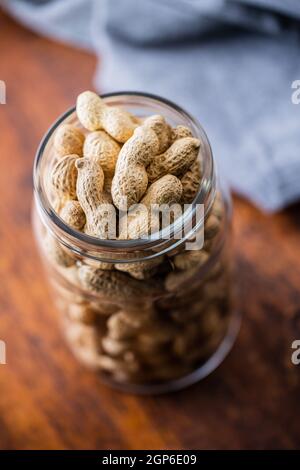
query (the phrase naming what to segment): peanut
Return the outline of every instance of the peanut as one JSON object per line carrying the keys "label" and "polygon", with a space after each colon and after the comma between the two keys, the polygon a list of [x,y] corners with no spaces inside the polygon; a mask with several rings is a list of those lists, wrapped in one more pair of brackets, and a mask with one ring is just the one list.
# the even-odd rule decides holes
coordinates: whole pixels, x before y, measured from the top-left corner
{"label": "peanut", "polygon": [[57,155],[61,157],[72,154],[77,154],[78,156],[82,156],[84,140],[85,138],[84,134],[77,128],[75,126],[68,124],[64,124],[59,127],[55,132],[53,144]]}
{"label": "peanut", "polygon": [[147,168],[147,173],[150,183],[167,174],[171,174],[178,176],[186,172],[191,166],[197,157],[200,145],[200,140],[190,137],[186,137],[175,141],[165,152],[154,157]]}
{"label": "peanut", "polygon": [[209,240],[215,237],[219,231],[220,229],[220,221],[218,217],[212,213],[211,213],[205,222],[204,227],[204,237]]}
{"label": "peanut", "polygon": [[119,311],[119,306],[114,304],[110,301],[103,301],[99,302],[95,301],[92,300],[90,303],[90,307],[97,312],[97,314],[105,316],[109,316],[118,311]]}
{"label": "peanut", "polygon": [[68,312],[69,318],[74,321],[77,321],[84,324],[89,325],[93,325],[95,322],[97,314],[96,311],[91,308],[88,305],[72,304],[69,307]]}
{"label": "peanut", "polygon": [[130,338],[135,335],[137,329],[132,321],[128,320],[128,318],[125,311],[121,311],[111,316],[108,320],[107,323],[108,332],[109,336],[115,340],[126,340]]}
{"label": "peanut", "polygon": [[[145,213],[141,212],[134,216],[128,218],[128,226],[123,230],[119,236],[120,239],[135,239],[150,234],[151,231],[156,232],[160,229],[159,224],[159,217],[152,217],[151,206],[153,204],[159,204],[157,205],[167,204],[172,205],[180,200],[182,192],[182,187],[180,181],[175,177],[171,175],[166,175],[151,185],[141,202],[148,210],[148,217],[145,217]],[[150,277],[155,273],[156,269],[162,262],[164,258],[162,255],[153,259],[131,263],[116,263],[114,267],[120,271],[129,273],[133,277],[140,280],[146,279]]]}
{"label": "peanut", "polygon": [[76,259],[73,254],[74,264],[69,267],[61,267],[59,270],[61,275],[63,279],[58,281],[59,287],[69,301],[77,303],[82,303],[83,299],[82,294],[76,292],[80,286],[78,275],[78,271],[76,263]]}
{"label": "peanut", "polygon": [[56,199],[58,199],[61,205],[70,200],[76,199],[76,192],[77,170],[75,163],[78,158],[78,156],[74,154],[65,156],[56,162],[52,170],[51,179],[51,183]]}
{"label": "peanut", "polygon": [[137,302],[141,296],[150,297],[161,291],[158,285],[148,282],[148,284],[139,282],[139,281],[130,278],[125,274],[118,272],[101,270],[86,266],[82,266],[79,270],[78,274],[83,288],[92,293],[100,295],[108,299],[112,298],[117,302],[124,302],[128,301]]}
{"label": "peanut", "polygon": [[129,342],[116,340],[110,337],[104,337],[102,340],[102,347],[104,351],[104,352],[113,357],[123,356],[127,351],[128,353],[131,346],[131,343]]}
{"label": "peanut", "polygon": [[179,202],[182,194],[182,186],[179,179],[172,175],[166,175],[155,182],[150,186],[140,203],[148,209],[148,217],[146,217],[143,211],[136,215],[132,216],[129,213],[127,232],[125,228],[118,237],[121,239],[134,239],[139,238],[148,234],[152,231],[153,232],[159,230],[159,226],[156,227],[158,220],[152,219],[151,206],[155,204],[159,205],[167,204],[171,206],[173,204]]}
{"label": "peanut", "polygon": [[77,186],[77,197],[86,217],[86,225],[84,231],[89,235],[101,238],[106,238],[110,235],[109,230],[116,225],[114,224],[115,212],[109,197],[104,191],[104,174],[98,158],[91,159],[84,157],[76,160],[76,167],[78,171]]}
{"label": "peanut", "polygon": [[76,109],[78,118],[82,125],[87,129],[91,131],[95,131],[103,129],[112,137],[119,142],[124,143],[131,137],[136,126],[136,124],[131,116],[128,112],[116,107],[108,107],[96,93],[89,91],[85,91],[78,96]]}
{"label": "peanut", "polygon": [[106,181],[107,177],[112,178],[114,172],[117,159],[121,148],[119,144],[115,141],[104,131],[97,131],[89,134],[86,138],[83,149],[83,153],[84,157],[91,158],[97,158],[101,166],[105,176]]}
{"label": "peanut", "polygon": [[200,341],[199,340],[199,328],[198,323],[190,322],[183,326],[179,334],[175,337],[173,345],[173,350],[176,355],[181,357],[185,357],[187,353],[192,346],[196,344],[199,345]]}
{"label": "peanut", "polygon": [[182,325],[202,315],[206,310],[207,305],[205,299],[196,299],[192,298],[187,301],[186,304],[182,306],[177,304],[176,307],[171,309],[171,318],[177,323]]}
{"label": "peanut", "polygon": [[146,118],[143,122],[143,126],[153,130],[158,138],[159,144],[159,148],[158,152],[161,153],[167,150],[172,142],[172,129],[166,121],[163,116],[159,115],[153,115]]}
{"label": "peanut", "polygon": [[143,331],[141,331],[138,337],[138,342],[141,348],[145,347],[149,348],[154,347],[154,348],[158,345],[165,344],[172,340],[177,330],[174,326],[169,323],[160,320],[157,318],[154,320],[152,320],[151,324],[147,325]]}
{"label": "peanut", "polygon": [[163,257],[158,257],[151,260],[137,262],[129,263],[116,263],[115,268],[120,271],[128,273],[134,278],[138,280],[143,280],[148,279],[156,273],[157,269],[156,269],[163,261]]}
{"label": "peanut", "polygon": [[162,205],[166,204],[170,205],[179,202],[182,194],[182,186],[179,179],[174,176],[170,174],[167,174],[149,186],[149,187],[145,195],[141,201],[141,205],[142,204],[149,208],[154,204]]}
{"label": "peanut", "polygon": [[176,140],[187,137],[192,137],[192,133],[190,129],[185,126],[181,125],[179,125],[172,129],[172,142],[174,142]]}
{"label": "peanut", "polygon": [[82,362],[87,366],[93,369],[98,369],[101,365],[100,360],[99,360],[101,352],[101,344],[99,336],[97,329],[93,326],[82,324],[76,321],[65,321],[65,326],[66,338],[75,356]]}
{"label": "peanut", "polygon": [[221,194],[218,192],[217,191],[215,198],[212,209],[212,213],[220,220],[223,218],[224,212],[224,203]]}
{"label": "peanut", "polygon": [[114,269],[114,265],[112,262],[108,262],[91,259],[86,259],[84,263],[85,264],[90,266],[96,268],[109,271]]}
{"label": "peanut", "polygon": [[197,266],[193,268],[186,271],[178,272],[172,272],[166,276],[165,283],[166,290],[170,292],[174,292],[181,288],[184,283],[185,286],[188,282],[192,282],[194,276],[197,272],[198,271],[198,267]]}
{"label": "peanut", "polygon": [[195,198],[200,186],[201,178],[202,174],[201,169],[201,164],[199,160],[200,159],[196,159],[187,172],[182,176],[181,181],[183,188],[182,203],[187,204],[191,204]]}
{"label": "peanut", "polygon": [[132,329],[137,330],[149,324],[153,320],[155,313],[155,309],[153,308],[153,304],[150,299],[150,305],[147,306],[147,302],[143,302],[143,307],[138,306],[138,308],[132,308],[132,305],[130,308],[119,310],[120,315],[117,319],[117,324],[120,320],[124,323],[128,324]]}
{"label": "peanut", "polygon": [[114,177],[112,183],[112,196],[114,204],[118,209],[125,209],[136,203],[138,203],[146,191],[148,184],[148,178],[146,168],[150,163],[153,157],[159,153],[161,149],[165,148],[170,139],[170,132],[169,127],[162,116],[152,116],[144,121],[142,125],[136,128],[132,137],[125,143],[120,152],[118,158]]}
{"label": "peanut", "polygon": [[76,259],[68,253],[52,234],[49,232],[46,236],[44,246],[45,250],[50,261],[62,267],[69,267],[75,265]]}
{"label": "peanut", "polygon": [[182,270],[187,270],[192,269],[197,267],[200,268],[209,258],[209,253],[203,250],[195,250],[191,251],[186,251],[175,256],[174,259],[174,264],[177,269]]}
{"label": "peanut", "polygon": [[[111,358],[110,356],[105,355],[101,355],[100,357],[99,355],[99,363],[102,369],[108,372],[117,372],[121,371],[126,373],[134,373],[138,372],[139,368],[138,364],[131,355],[127,356],[126,355],[124,359]],[[130,359],[132,360],[126,360],[126,357]]]}
{"label": "peanut", "polygon": [[63,220],[71,227],[76,230],[82,230],[84,226],[86,221],[85,214],[79,202],[74,200],[69,200],[64,206],[60,212],[60,215]]}

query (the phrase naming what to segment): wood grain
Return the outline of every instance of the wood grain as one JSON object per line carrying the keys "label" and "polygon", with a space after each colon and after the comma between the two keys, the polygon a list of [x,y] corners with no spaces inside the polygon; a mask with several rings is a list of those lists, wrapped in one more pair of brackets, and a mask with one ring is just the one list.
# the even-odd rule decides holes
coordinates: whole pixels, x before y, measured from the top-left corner
{"label": "wood grain", "polygon": [[235,198],[235,249],[244,319],[238,340],[231,354],[217,371],[201,383],[179,393],[157,397],[139,397],[122,394],[103,386],[95,375],[83,369],[71,356],[61,337],[31,232],[30,217],[32,193],[32,164],[37,145],[45,131],[56,117],[71,105],[79,92],[91,87],[96,61],[92,55],[38,37],[0,14],[0,41],[1,45],[0,78],[7,83],[7,104],[0,107],[1,159],[0,183],[1,245],[0,270],[0,338],[7,343],[7,365],[0,365],[0,449],[206,449],[295,448],[300,446],[299,423],[299,388],[300,368],[291,364],[291,342],[300,337],[300,205],[274,216],[264,215],[242,200]]}

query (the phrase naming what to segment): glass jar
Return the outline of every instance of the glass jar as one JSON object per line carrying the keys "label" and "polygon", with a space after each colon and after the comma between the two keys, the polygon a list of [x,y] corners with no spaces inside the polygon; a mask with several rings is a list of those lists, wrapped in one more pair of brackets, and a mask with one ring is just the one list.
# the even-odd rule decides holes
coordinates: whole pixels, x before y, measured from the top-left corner
{"label": "glass jar", "polygon": [[[150,239],[126,240],[101,240],[73,229],[64,223],[53,207],[47,176],[55,159],[53,147],[53,133],[61,123],[80,125],[74,108],[69,110],[54,123],[41,142],[34,166],[34,188],[33,225],[38,246],[53,292],[65,338],[74,354],[83,364],[99,372],[103,381],[126,391],[140,393],[159,393],[179,389],[191,384],[206,376],[220,364],[232,346],[238,330],[239,317],[235,304],[232,276],[231,233],[230,227],[231,211],[230,196],[216,176],[216,169],[208,139],[200,124],[182,109],[170,102],[152,95],[126,92],[103,95],[106,104],[121,107],[142,118],[154,114],[162,114],[172,126],[186,125],[201,142],[201,179],[196,198],[183,215],[185,231],[178,236],[179,230],[175,219],[169,237],[164,237],[163,230]],[[204,244],[197,249],[186,250],[186,242],[192,242],[201,231],[204,236]],[[147,276],[140,276],[140,266],[151,265]],[[200,218],[195,216],[198,205],[203,208]]]}

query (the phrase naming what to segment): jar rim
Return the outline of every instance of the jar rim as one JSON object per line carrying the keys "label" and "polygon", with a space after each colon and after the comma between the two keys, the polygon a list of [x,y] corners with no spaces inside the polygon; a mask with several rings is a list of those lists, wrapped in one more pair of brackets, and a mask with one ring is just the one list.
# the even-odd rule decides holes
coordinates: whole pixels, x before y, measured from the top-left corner
{"label": "jar rim", "polygon": [[[183,238],[167,240],[163,239],[164,229],[145,239],[143,238],[131,240],[118,240],[100,239],[75,230],[63,221],[52,207],[43,184],[40,167],[47,144],[59,126],[77,110],[74,105],[63,113],[50,127],[43,137],[38,148],[35,158],[33,170],[33,181],[35,201],[40,215],[51,231],[55,233],[63,244],[73,251],[95,259],[101,259],[97,255],[97,250],[101,249],[101,255],[105,252],[123,251],[128,252],[143,251],[147,252],[155,249],[155,254],[142,256],[149,259],[162,254],[163,250],[167,252],[183,243],[190,237],[191,233],[186,234]],[[153,94],[133,91],[120,91],[98,95],[105,101],[116,99],[132,99],[136,98],[145,100],[150,104],[163,105],[171,111],[175,112],[187,121],[187,126],[192,127],[197,133],[204,147],[204,153],[201,145],[200,151],[203,158],[202,163],[202,176],[197,194],[187,214],[184,212],[181,218],[185,216],[188,220],[192,220],[195,215],[197,204],[204,204],[204,218],[198,225],[203,224],[206,216],[210,209],[214,199],[215,183],[215,165],[210,144],[207,135],[199,122],[185,110],[175,103],[169,100]],[[176,230],[176,220],[171,226],[174,234]],[[77,246],[78,241],[82,246]],[[199,228],[193,227],[193,231]],[[161,250],[157,251],[160,246]]]}

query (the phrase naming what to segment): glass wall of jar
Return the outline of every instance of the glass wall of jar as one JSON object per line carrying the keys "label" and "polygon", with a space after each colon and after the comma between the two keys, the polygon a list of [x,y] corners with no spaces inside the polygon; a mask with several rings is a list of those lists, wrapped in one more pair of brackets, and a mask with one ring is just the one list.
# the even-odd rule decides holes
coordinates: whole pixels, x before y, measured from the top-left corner
{"label": "glass wall of jar", "polygon": [[[126,391],[140,393],[159,393],[179,389],[195,382],[206,376],[220,364],[232,346],[239,326],[239,317],[235,302],[231,247],[231,203],[229,194],[216,176],[215,164],[207,137],[200,124],[183,110],[174,104],[155,96],[135,93],[117,93],[102,96],[108,106],[120,106],[142,118],[155,114],[162,114],[172,126],[185,125],[202,141],[198,157],[201,164],[201,179],[196,197],[180,219],[172,224],[169,237],[164,236],[163,230],[148,239],[128,240],[101,240],[74,229],[67,225],[57,213],[49,184],[49,175],[56,158],[53,148],[53,133],[63,123],[80,125],[74,109],[69,110],[53,125],[44,138],[37,153],[34,170],[35,194],[33,208],[33,225],[38,246],[53,293],[65,337],[75,356],[84,364],[100,373],[103,381]],[[196,249],[187,249],[187,241],[191,244],[199,233],[204,234],[203,245]],[[196,216],[198,207],[204,208],[200,218]]]}

